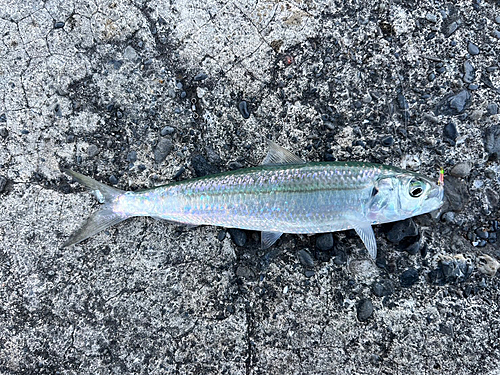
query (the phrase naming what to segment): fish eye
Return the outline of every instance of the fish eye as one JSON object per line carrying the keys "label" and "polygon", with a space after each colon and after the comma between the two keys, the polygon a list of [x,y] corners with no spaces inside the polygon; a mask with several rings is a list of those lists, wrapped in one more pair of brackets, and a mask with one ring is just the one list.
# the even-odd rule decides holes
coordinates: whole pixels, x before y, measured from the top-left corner
{"label": "fish eye", "polygon": [[414,180],[410,182],[410,184],[409,193],[411,197],[416,198],[420,197],[423,193],[424,191],[422,187],[422,183],[419,181]]}

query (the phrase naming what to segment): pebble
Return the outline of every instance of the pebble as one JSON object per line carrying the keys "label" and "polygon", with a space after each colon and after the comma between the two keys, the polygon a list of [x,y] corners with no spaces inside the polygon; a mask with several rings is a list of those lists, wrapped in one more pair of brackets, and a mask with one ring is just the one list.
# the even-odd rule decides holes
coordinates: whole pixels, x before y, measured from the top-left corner
{"label": "pebble", "polygon": [[220,230],[217,236],[217,237],[219,241],[223,241],[225,239],[227,231],[223,229],[221,230]]}
{"label": "pebble", "polygon": [[315,271],[313,270],[306,270],[304,273],[307,278],[309,278],[315,275]]}
{"label": "pebble", "polygon": [[180,96],[182,99],[186,98],[187,94],[185,91],[182,91],[180,95]]}
{"label": "pebble", "polygon": [[373,305],[371,299],[367,298],[364,298],[359,301],[357,305],[357,317],[360,322],[363,322],[369,319],[373,314],[374,308],[373,310]]}
{"label": "pebble", "polygon": [[451,176],[445,176],[445,184],[446,188],[445,191],[445,195],[449,205],[449,209],[453,211],[458,212],[462,211],[464,207],[468,200],[468,193],[466,184],[458,178]]}
{"label": "pebble", "polygon": [[137,159],[137,152],[135,151],[132,151],[128,152],[126,159],[129,163],[134,163]]}
{"label": "pebble", "polygon": [[455,213],[451,211],[449,211],[445,213],[441,217],[443,221],[449,223],[454,223],[455,221]]}
{"label": "pebble", "polygon": [[248,119],[250,117],[250,113],[248,109],[248,106],[246,101],[241,101],[238,105],[238,109],[243,117],[244,119]]}
{"label": "pebble", "polygon": [[7,118],[5,113],[4,113],[0,115],[0,122],[4,122],[3,123],[7,122]]}
{"label": "pebble", "polygon": [[431,13],[427,13],[426,15],[426,19],[430,22],[435,23],[437,22],[437,17],[436,15]]}
{"label": "pebble", "polygon": [[480,52],[479,48],[474,43],[470,42],[468,44],[468,50],[469,54],[475,56],[473,55],[478,55]]}
{"label": "pebble", "polygon": [[473,91],[478,90],[479,86],[476,84],[471,83],[471,84],[468,85],[468,89],[471,91]]}
{"label": "pebble", "polygon": [[4,138],[7,138],[8,134],[8,130],[5,128],[0,128],[0,136]]}
{"label": "pebble", "polygon": [[496,16],[494,19],[497,24],[500,24],[500,16]]}
{"label": "pebble", "polygon": [[410,268],[403,272],[400,276],[400,282],[402,287],[406,288],[410,287],[415,284],[418,281],[419,277],[418,272],[415,268]]}
{"label": "pebble", "polygon": [[429,73],[427,79],[431,82],[435,80],[436,76],[434,73]]}
{"label": "pebble", "polygon": [[485,149],[488,153],[489,157],[494,159],[498,159],[500,155],[500,125],[492,125],[485,131],[485,135],[484,142]]}
{"label": "pebble", "polygon": [[453,167],[450,172],[450,175],[463,178],[469,176],[469,175],[471,171],[471,164],[468,162],[460,162]]}
{"label": "pebble", "polygon": [[0,175],[0,193],[4,192],[5,188],[7,184],[7,180],[8,181],[6,177]]}
{"label": "pebble", "polygon": [[384,147],[389,147],[393,145],[394,143],[394,138],[391,136],[387,136],[382,139],[381,142]]}
{"label": "pebble", "polygon": [[400,109],[404,111],[406,111],[410,108],[409,107],[408,103],[406,99],[402,93],[398,93],[397,98],[398,104]]}
{"label": "pebble", "polygon": [[313,268],[314,266],[314,260],[311,254],[308,250],[304,249],[302,249],[297,252],[297,256],[299,260],[303,267],[308,268]]}
{"label": "pebble", "polygon": [[500,39],[500,31],[496,30],[494,30],[492,34],[494,34],[492,35],[498,39]]}
{"label": "pebble", "polygon": [[116,185],[118,182],[118,180],[116,176],[115,175],[111,175],[109,178],[109,181],[111,185]]}
{"label": "pebble", "polygon": [[161,136],[164,136],[173,134],[175,132],[175,128],[168,126],[164,126],[166,127],[162,128],[160,132]]}
{"label": "pebble", "polygon": [[235,228],[230,228],[229,227],[228,232],[232,240],[235,244],[236,245],[241,247],[245,245],[247,242],[247,235],[245,231]]}
{"label": "pebble", "polygon": [[489,276],[494,277],[499,269],[500,269],[500,263],[494,258],[488,255],[484,254],[480,255],[477,259],[477,264],[479,271]]}
{"label": "pebble", "polygon": [[238,266],[237,271],[236,269],[236,274],[238,277],[247,278],[251,278],[255,277],[255,273],[248,267],[246,266]]}
{"label": "pebble", "polygon": [[489,115],[494,115],[498,114],[498,105],[495,103],[491,103],[487,105],[486,110]]}
{"label": "pebble", "polygon": [[92,158],[92,157],[96,156],[99,152],[99,150],[97,146],[93,144],[92,144],[88,146],[87,152],[88,156]]}
{"label": "pebble", "polygon": [[456,140],[458,137],[458,132],[456,127],[454,123],[450,122],[444,126],[443,133],[444,141],[448,143],[452,146],[456,145]]}
{"label": "pebble", "polygon": [[319,250],[323,251],[327,251],[333,248],[334,244],[334,239],[332,233],[326,233],[324,234],[318,235],[316,238],[316,246]]}
{"label": "pebble", "polygon": [[446,38],[447,38],[453,34],[459,27],[461,25],[461,21],[455,21],[446,26],[443,25],[443,29],[442,30]]}
{"label": "pebble", "polygon": [[206,175],[213,174],[220,172],[220,171],[217,167],[210,164],[203,156],[198,154],[198,155],[193,156],[191,160],[191,165],[193,168],[197,177],[201,177]]}
{"label": "pebble", "polygon": [[208,75],[204,73],[200,73],[198,74],[194,77],[194,81],[201,81],[206,79],[207,77],[208,79]]}
{"label": "pebble", "polygon": [[172,151],[173,145],[171,140],[167,138],[163,138],[158,141],[158,142],[155,148],[154,147],[153,153],[156,163],[159,164],[164,161],[170,152]]}
{"label": "pebble", "polygon": [[500,199],[498,192],[494,190],[489,187],[488,186],[485,190],[485,194],[488,202],[488,204],[491,210],[497,210],[498,208],[499,203]]}
{"label": "pebble", "polygon": [[489,235],[488,231],[486,229],[482,228],[479,228],[475,230],[475,232],[478,238],[483,239],[488,239]]}
{"label": "pebble", "polygon": [[472,83],[475,79],[475,70],[473,66],[470,61],[465,61],[463,67],[464,65],[464,76],[463,78],[466,83]]}
{"label": "pebble", "polygon": [[436,269],[433,270],[428,274],[429,280],[432,284],[441,285],[448,283],[453,283],[462,282],[469,278],[472,273],[473,269],[466,261],[464,257],[459,254],[452,258],[440,260]]}
{"label": "pebble", "polygon": [[402,241],[404,238],[418,236],[418,229],[417,227],[411,218],[402,221],[396,222],[391,229],[387,234],[387,239],[391,242],[396,244]]}
{"label": "pebble", "polygon": [[439,114],[448,115],[457,115],[463,112],[470,103],[471,99],[471,95],[468,90],[463,90],[456,94],[445,97],[438,105],[437,111],[438,109]]}
{"label": "pebble", "polygon": [[347,255],[345,251],[341,250],[337,252],[335,257],[334,260],[334,264],[338,266],[340,266],[346,264],[347,260]]}
{"label": "pebble", "polygon": [[65,22],[61,21],[58,21],[54,23],[54,29],[59,29],[64,27],[65,26]]}
{"label": "pebble", "polygon": [[130,46],[127,46],[124,51],[123,53],[123,57],[128,60],[132,61],[137,59],[138,56],[134,48]]}
{"label": "pebble", "polygon": [[372,292],[375,296],[380,297],[388,296],[394,293],[394,285],[392,281],[388,279],[383,279],[378,281],[377,281],[372,284]]}

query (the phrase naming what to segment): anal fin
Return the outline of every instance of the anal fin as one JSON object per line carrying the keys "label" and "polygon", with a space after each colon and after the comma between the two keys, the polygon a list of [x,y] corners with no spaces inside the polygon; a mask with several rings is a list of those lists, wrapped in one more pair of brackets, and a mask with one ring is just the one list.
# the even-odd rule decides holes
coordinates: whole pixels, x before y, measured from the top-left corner
{"label": "anal fin", "polygon": [[261,245],[262,249],[266,249],[272,246],[280,237],[283,233],[279,232],[262,232],[261,237]]}

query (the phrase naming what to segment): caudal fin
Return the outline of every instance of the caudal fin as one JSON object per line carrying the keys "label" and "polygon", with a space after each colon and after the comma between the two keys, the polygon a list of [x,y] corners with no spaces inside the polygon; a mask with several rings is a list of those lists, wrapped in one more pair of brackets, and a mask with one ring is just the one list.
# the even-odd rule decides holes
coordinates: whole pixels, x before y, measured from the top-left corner
{"label": "caudal fin", "polygon": [[80,242],[109,227],[118,223],[128,218],[129,216],[119,213],[114,212],[112,208],[112,203],[116,198],[125,192],[103,184],[91,178],[65,168],[64,172],[71,176],[77,181],[91,190],[100,203],[104,203],[102,209],[92,214],[83,225],[83,226],[70,235],[68,239],[63,245],[63,247],[71,246]]}

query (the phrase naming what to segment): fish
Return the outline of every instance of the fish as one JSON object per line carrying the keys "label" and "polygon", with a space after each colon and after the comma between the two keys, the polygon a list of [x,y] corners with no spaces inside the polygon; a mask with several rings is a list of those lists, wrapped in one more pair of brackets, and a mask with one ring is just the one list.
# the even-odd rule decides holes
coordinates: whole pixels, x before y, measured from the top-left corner
{"label": "fish", "polygon": [[398,221],[437,210],[443,205],[444,187],[442,170],[438,182],[417,173],[393,166],[362,162],[307,162],[274,142],[269,141],[269,150],[261,165],[172,183],[150,189],[133,192],[120,190],[68,169],[66,173],[91,190],[103,207],[91,215],[81,228],[71,234],[63,246],[74,245],[109,227],[117,224],[131,217],[146,216],[194,226],[209,225],[257,231],[261,231],[261,245],[264,250],[270,247],[285,233],[296,234],[312,234],[355,230],[372,258],[376,258],[377,246],[372,225]]}

